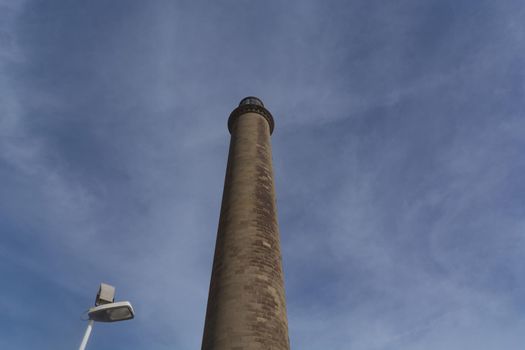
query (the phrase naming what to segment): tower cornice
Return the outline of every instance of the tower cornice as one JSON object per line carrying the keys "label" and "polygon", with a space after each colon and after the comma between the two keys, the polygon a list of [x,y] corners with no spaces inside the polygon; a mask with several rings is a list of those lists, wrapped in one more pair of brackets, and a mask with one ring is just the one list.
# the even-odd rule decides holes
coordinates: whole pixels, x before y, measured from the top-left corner
{"label": "tower cornice", "polygon": [[234,124],[238,118],[247,113],[256,113],[262,116],[268,122],[270,129],[270,134],[272,134],[274,129],[274,120],[272,115],[265,107],[253,104],[242,104],[232,111],[229,117],[228,122],[228,129],[231,134],[232,132]]}

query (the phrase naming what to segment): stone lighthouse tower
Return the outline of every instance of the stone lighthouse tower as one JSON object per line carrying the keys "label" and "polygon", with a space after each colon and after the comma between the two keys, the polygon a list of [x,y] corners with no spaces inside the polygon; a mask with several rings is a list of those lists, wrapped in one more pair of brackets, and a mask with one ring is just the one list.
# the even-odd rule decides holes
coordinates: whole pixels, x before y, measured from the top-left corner
{"label": "stone lighthouse tower", "polygon": [[274,128],[274,119],[259,98],[247,97],[241,101],[239,105],[231,114],[228,121],[228,127],[231,137],[221,210],[210,285],[202,346],[202,350],[247,350],[258,349],[289,350],[289,344],[283,275],[275,199],[270,138]]}

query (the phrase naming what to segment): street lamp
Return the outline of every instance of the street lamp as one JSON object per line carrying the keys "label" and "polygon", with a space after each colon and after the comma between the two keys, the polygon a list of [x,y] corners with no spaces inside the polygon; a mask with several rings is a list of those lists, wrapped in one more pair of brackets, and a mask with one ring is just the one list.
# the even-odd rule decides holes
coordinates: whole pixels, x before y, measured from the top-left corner
{"label": "street lamp", "polygon": [[95,321],[100,322],[114,322],[128,320],[134,318],[134,311],[129,301],[114,302],[115,288],[107,284],[101,283],[95,303],[95,307],[89,309],[88,312],[89,322],[83,338],[79,348],[79,350],[84,350],[88,341]]}

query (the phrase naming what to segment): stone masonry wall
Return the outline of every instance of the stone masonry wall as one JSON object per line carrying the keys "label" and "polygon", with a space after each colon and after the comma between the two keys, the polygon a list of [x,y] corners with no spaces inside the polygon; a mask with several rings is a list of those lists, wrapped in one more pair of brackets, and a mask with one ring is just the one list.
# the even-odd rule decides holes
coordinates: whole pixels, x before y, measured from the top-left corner
{"label": "stone masonry wall", "polygon": [[219,223],[202,346],[202,350],[253,350],[258,349],[289,350],[289,345],[284,286],[274,188],[269,123],[260,114],[251,112],[241,115],[233,124],[225,183]]}

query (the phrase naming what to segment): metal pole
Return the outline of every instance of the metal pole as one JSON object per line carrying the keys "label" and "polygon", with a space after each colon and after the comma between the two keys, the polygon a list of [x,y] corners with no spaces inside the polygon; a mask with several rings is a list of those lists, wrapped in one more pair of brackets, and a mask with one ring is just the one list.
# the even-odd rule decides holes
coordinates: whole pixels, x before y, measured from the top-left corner
{"label": "metal pole", "polygon": [[79,350],[85,350],[86,346],[90,336],[93,326],[94,321],[93,320],[89,320],[88,325],[85,332],[84,336],[80,345]]}

